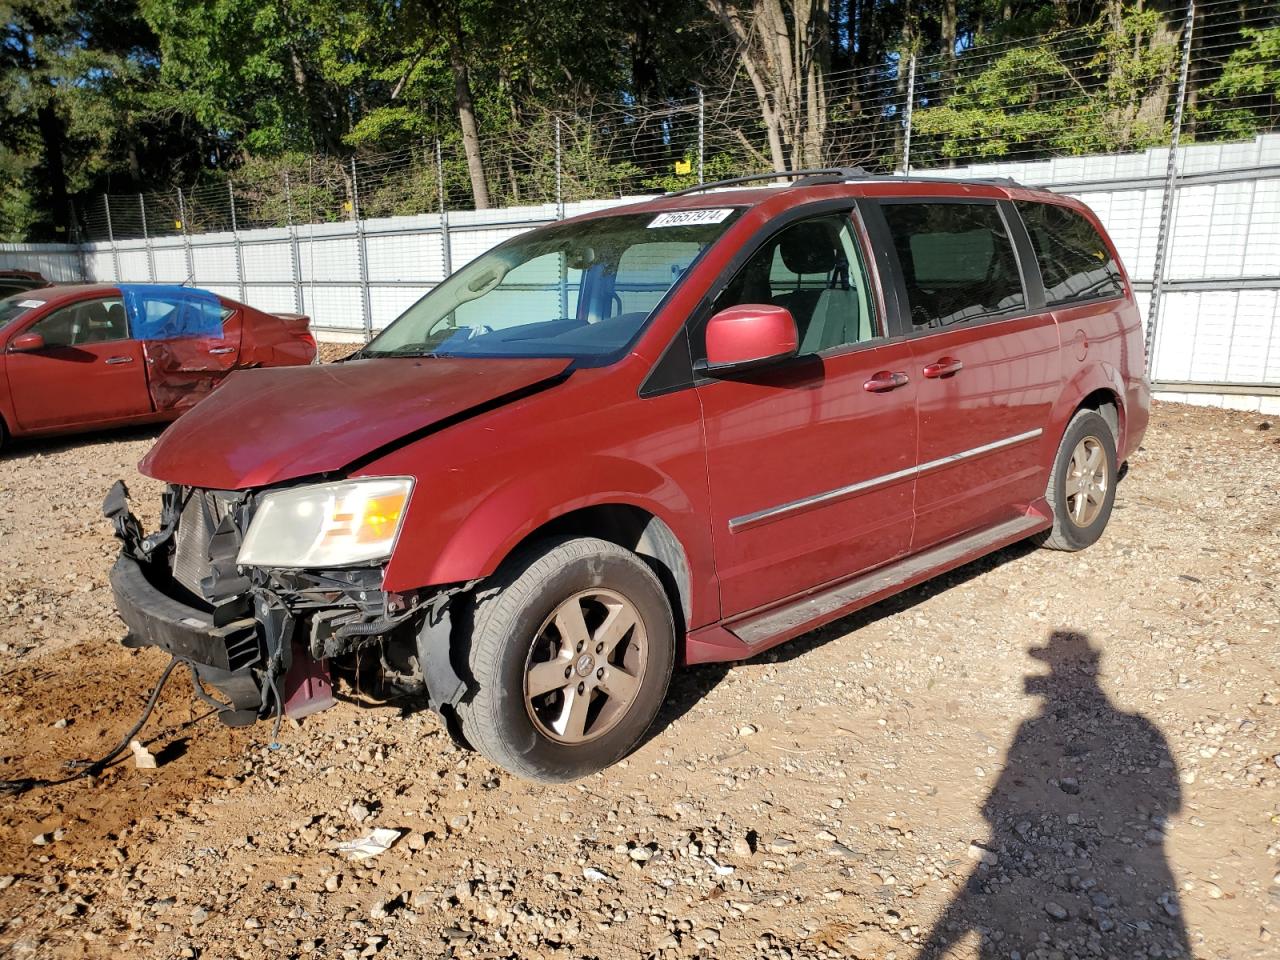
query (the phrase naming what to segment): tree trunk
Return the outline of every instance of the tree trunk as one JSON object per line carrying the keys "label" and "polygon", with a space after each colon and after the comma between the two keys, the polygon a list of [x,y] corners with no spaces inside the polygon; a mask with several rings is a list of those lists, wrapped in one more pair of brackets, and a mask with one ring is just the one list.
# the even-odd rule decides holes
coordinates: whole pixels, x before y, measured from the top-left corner
{"label": "tree trunk", "polygon": [[455,99],[461,127],[463,145],[471,183],[475,208],[481,210],[489,208],[489,196],[483,168],[478,129],[472,96],[470,77],[463,46],[461,24],[455,21],[449,37],[450,62],[455,82]]}
{"label": "tree trunk", "polygon": [[36,111],[43,148],[44,163],[48,185],[51,210],[55,234],[59,242],[68,242],[70,237],[70,210],[65,169],[63,124],[51,101],[47,101]]}
{"label": "tree trunk", "polygon": [[704,0],[737,45],[737,56],[752,85],[766,129],[772,162],[778,172],[822,163],[826,122],[826,84],[830,61],[830,0],[788,0],[785,10],[783,0],[752,0],[749,16],[730,0]]}

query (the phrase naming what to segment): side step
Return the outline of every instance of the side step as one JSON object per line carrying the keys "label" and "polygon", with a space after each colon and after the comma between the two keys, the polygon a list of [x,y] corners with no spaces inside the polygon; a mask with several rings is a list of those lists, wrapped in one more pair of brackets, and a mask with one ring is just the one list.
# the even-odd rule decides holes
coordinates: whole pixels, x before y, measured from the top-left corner
{"label": "side step", "polygon": [[938,574],[952,569],[1050,526],[1049,518],[1037,513],[1028,513],[911,556],[791,602],[728,624],[728,629],[745,647],[744,656],[752,655]]}

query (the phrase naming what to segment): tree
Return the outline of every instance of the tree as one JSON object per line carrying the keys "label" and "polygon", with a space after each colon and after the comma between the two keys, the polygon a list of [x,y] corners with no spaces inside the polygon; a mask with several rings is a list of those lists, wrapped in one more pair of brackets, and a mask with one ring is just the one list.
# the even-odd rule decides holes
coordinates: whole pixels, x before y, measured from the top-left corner
{"label": "tree", "polygon": [[707,6],[736,46],[735,54],[753,87],[767,132],[770,155],[775,171],[823,165],[823,137],[826,120],[826,78],[829,71],[829,0],[784,0],[753,0],[746,11],[731,0],[706,0]]}

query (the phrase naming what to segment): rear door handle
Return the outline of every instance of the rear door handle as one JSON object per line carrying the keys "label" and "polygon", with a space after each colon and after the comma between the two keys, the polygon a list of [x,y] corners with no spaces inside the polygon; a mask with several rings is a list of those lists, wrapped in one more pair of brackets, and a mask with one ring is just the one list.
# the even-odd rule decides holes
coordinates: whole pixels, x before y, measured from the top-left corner
{"label": "rear door handle", "polygon": [[234,352],[236,348],[230,347],[222,347],[220,348],[210,348],[208,353],[212,355],[219,355],[228,354]]}
{"label": "rear door handle", "polygon": [[129,356],[114,356],[106,359],[105,363],[109,365],[114,365],[128,363],[133,363],[133,357]]}
{"label": "rear door handle", "polygon": [[864,389],[868,392],[887,392],[906,385],[909,381],[908,375],[902,372],[878,371],[869,379],[864,382]]}
{"label": "rear door handle", "polygon": [[963,363],[959,359],[949,356],[945,356],[926,366],[922,370],[924,377],[933,379],[951,376],[963,369]]}

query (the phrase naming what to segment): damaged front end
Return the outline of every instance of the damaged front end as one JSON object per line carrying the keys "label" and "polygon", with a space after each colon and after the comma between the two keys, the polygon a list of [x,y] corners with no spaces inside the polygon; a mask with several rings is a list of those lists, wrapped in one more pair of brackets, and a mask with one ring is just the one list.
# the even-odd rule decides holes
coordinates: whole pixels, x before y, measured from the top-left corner
{"label": "damaged front end", "polygon": [[129,509],[127,487],[117,481],[102,506],[123,546],[109,577],[120,615],[129,629],[126,646],[155,646],[190,664],[199,678],[222,695],[218,716],[232,726],[272,716],[302,717],[334,703],[330,663],[348,665],[359,659],[374,666],[383,681],[402,691],[424,692],[456,733],[455,707],[466,688],[450,657],[450,601],[470,584],[402,593],[383,592],[381,561],[322,570],[241,563],[250,524],[269,492],[208,490],[172,485],[164,493],[159,530],[147,535]]}

